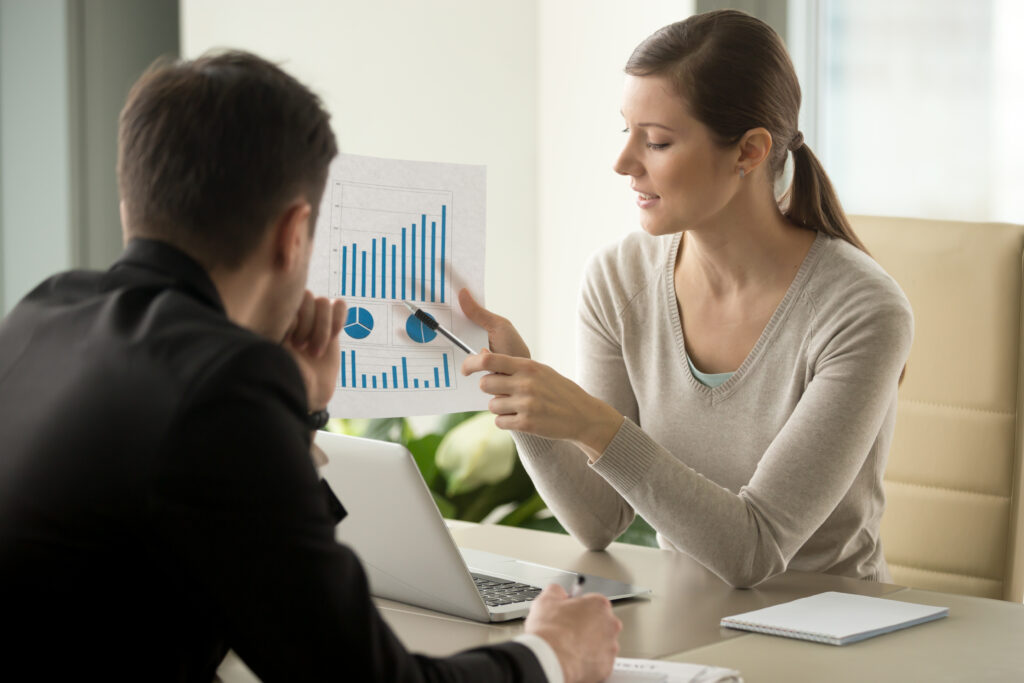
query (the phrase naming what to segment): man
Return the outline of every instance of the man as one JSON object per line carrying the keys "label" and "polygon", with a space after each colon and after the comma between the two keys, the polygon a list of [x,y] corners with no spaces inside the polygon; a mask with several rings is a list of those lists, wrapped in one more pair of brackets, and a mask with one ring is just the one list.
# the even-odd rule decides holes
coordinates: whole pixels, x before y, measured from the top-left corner
{"label": "man", "polygon": [[344,510],[318,480],[310,455],[311,437],[335,388],[344,305],[304,292],[316,212],[337,145],[316,96],[278,68],[252,55],[234,52],[153,68],[134,85],[120,118],[118,169],[126,250],[107,273],[73,271],[54,276],[35,288],[0,325],[0,606],[8,628],[0,654],[4,672],[24,671],[43,679],[211,680],[227,649],[232,648],[263,680],[543,680],[596,681],[610,672],[620,626],[603,596],[570,599],[555,586],[538,597],[521,641],[468,651],[441,660],[408,654],[371,603],[364,574],[352,551],[334,542],[334,526]]}

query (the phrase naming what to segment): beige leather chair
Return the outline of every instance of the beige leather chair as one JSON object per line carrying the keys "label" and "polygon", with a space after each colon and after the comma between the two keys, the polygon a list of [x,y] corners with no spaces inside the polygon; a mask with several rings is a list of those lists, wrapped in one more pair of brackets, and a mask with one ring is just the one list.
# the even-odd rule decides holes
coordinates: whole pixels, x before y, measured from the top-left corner
{"label": "beige leather chair", "polygon": [[1024,592],[1024,512],[1021,499],[1024,488],[1024,361],[1022,357],[1022,273],[1024,249],[1024,226],[1017,225],[851,216],[853,227],[876,259],[901,285],[915,311],[915,337],[904,382],[900,390],[896,429],[885,477],[887,507],[882,524],[882,543],[896,584],[1021,602]]}

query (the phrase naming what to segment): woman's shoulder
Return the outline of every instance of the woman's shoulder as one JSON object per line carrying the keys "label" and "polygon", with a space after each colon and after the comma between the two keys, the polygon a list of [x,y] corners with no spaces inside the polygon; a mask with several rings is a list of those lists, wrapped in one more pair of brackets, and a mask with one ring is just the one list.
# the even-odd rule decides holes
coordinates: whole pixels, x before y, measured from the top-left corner
{"label": "woman's shoulder", "polygon": [[830,311],[834,314],[851,313],[859,317],[894,316],[902,318],[912,325],[912,310],[909,302],[899,285],[869,254],[843,239],[824,236],[825,240],[819,260],[806,289],[820,315]]}
{"label": "woman's shoulder", "polygon": [[599,249],[590,256],[584,271],[584,288],[596,288],[603,291],[608,290],[630,296],[662,275],[668,263],[678,235],[654,236],[642,231],[634,231],[615,242]]}

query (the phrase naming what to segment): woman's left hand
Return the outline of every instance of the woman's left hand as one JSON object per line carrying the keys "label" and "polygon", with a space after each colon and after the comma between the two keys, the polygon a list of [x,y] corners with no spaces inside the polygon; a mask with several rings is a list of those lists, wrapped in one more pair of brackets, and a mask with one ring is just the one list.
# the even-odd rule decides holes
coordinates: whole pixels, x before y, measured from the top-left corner
{"label": "woman's left hand", "polygon": [[495,423],[499,428],[525,432],[548,438],[574,441],[586,451],[591,460],[597,459],[622,425],[623,417],[614,408],[587,393],[576,384],[550,367],[529,359],[494,353],[485,350],[466,359],[462,366],[462,374],[467,375],[481,371],[489,373],[480,379],[480,386],[483,391],[494,396],[488,404],[488,409],[497,416]]}

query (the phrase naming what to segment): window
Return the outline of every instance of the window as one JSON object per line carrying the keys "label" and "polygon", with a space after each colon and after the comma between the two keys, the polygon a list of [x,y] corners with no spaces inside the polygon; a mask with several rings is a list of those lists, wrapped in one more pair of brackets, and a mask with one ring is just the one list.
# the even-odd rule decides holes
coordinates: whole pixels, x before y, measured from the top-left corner
{"label": "window", "polygon": [[1019,125],[1024,119],[1024,63],[1015,52],[1012,41],[1024,33],[1024,4],[1018,0],[806,0],[790,0],[787,22],[788,41],[804,90],[803,127],[805,135],[827,169],[848,212],[947,219],[1024,222],[1024,173],[1020,170],[1024,141]]}

